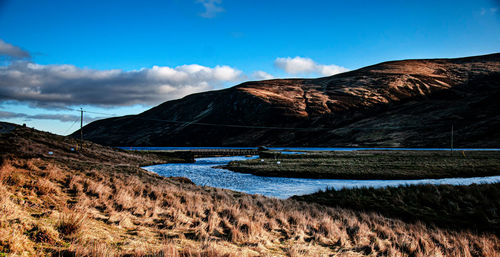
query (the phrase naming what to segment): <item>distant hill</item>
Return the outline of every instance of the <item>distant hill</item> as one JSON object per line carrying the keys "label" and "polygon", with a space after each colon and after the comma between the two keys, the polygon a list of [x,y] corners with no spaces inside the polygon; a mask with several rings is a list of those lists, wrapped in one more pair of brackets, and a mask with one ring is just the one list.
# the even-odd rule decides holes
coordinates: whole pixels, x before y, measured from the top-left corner
{"label": "distant hill", "polygon": [[[454,125],[454,141],[456,147],[500,147],[500,53],[488,55],[451,59],[432,59],[391,61],[332,76],[315,79],[282,79],[248,82],[226,89],[193,94],[180,99],[166,102],[140,114],[94,121],[83,128],[84,138],[102,144],[116,146],[253,146],[264,145],[287,146],[363,146],[386,147],[448,147],[450,143],[451,125]],[[80,136],[78,130],[73,136]]]}

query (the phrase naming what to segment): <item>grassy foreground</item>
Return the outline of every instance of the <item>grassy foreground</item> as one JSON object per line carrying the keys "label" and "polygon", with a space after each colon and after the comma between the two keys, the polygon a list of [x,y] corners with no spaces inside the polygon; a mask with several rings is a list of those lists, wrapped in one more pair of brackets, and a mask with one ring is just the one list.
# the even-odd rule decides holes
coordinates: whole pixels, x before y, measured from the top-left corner
{"label": "grassy foreground", "polygon": [[268,151],[262,153],[259,159],[230,162],[226,167],[233,171],[252,174],[262,176],[283,177],[314,178],[347,179],[409,179],[488,176],[500,174],[500,151],[480,151],[454,152],[452,156],[449,151],[361,151],[309,152],[305,154],[282,154],[278,152]]}
{"label": "grassy foreground", "polygon": [[185,180],[168,179],[143,170],[138,166],[165,161],[157,156],[129,153],[88,143],[82,151],[77,153],[67,150],[77,142],[71,139],[20,127],[10,130],[0,129],[0,255],[17,256],[365,256],[498,256],[500,252],[500,239],[494,234],[464,230],[460,231],[430,227],[420,223],[407,223],[373,213],[330,207],[293,200],[280,200],[238,193],[227,190],[196,186]]}

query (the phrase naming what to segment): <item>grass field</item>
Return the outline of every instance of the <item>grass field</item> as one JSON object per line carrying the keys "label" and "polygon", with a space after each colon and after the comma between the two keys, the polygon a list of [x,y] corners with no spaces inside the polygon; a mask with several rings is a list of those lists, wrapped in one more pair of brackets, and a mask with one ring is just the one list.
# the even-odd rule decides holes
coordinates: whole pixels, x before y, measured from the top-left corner
{"label": "grass field", "polygon": [[389,218],[376,213],[328,206],[291,199],[279,200],[214,188],[196,186],[185,180],[170,179],[142,170],[138,166],[167,161],[165,156],[161,157],[149,154],[135,154],[85,142],[85,149],[75,152],[68,149],[76,144],[76,140],[19,127],[9,132],[0,134],[0,256],[202,256],[206,257],[239,256],[483,256],[498,256],[500,252],[500,240],[494,233],[464,229],[447,229],[432,227],[420,222],[408,223],[396,218]]}
{"label": "grass field", "polygon": [[346,151],[324,152],[309,152],[305,154],[283,154],[272,151],[261,152],[261,158],[257,159],[231,162],[225,167],[233,171],[263,176],[284,177],[313,178],[348,179],[411,179],[434,178],[465,177],[474,177],[500,175],[500,151],[457,151],[452,154],[448,151]]}

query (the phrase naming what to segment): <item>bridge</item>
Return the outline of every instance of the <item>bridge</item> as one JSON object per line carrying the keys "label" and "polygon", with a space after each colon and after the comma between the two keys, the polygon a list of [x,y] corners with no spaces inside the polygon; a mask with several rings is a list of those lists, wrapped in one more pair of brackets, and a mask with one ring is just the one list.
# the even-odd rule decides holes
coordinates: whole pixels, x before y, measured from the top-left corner
{"label": "bridge", "polygon": [[192,149],[194,150],[190,150],[187,152],[191,152],[194,157],[194,158],[205,157],[227,156],[241,156],[254,155],[258,155],[259,151],[256,149]]}
{"label": "bridge", "polygon": [[192,149],[190,150],[138,150],[140,151],[153,153],[157,155],[157,156],[170,158],[173,157],[179,158],[184,160],[187,162],[195,162],[194,158],[213,157],[236,156],[242,156],[259,155],[259,149]]}

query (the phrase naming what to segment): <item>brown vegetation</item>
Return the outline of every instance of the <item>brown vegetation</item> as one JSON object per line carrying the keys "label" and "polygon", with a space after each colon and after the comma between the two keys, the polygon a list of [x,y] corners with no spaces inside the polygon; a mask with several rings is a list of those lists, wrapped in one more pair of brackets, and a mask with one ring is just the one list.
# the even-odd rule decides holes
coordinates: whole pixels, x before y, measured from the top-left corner
{"label": "brown vegetation", "polygon": [[138,168],[142,156],[110,150],[113,162],[100,159],[92,161],[98,153],[86,154],[101,148],[88,148],[74,158],[61,152],[50,157],[36,154],[39,148],[51,149],[57,145],[41,143],[31,151],[24,148],[37,142],[26,142],[19,135],[38,133],[50,142],[66,142],[67,139],[21,128],[17,129],[8,134],[0,134],[2,148],[7,139],[12,145],[8,154],[3,154],[0,170],[0,253],[25,256],[42,255],[67,256],[277,256],[327,256],[331,254],[342,256],[359,256],[363,255],[384,256],[495,256],[500,253],[500,241],[495,234],[480,234],[470,231],[456,231],[430,227],[420,223],[408,224],[396,219],[390,219],[376,214],[329,207],[292,200],[280,200],[207,187],[201,187],[161,177]]}

